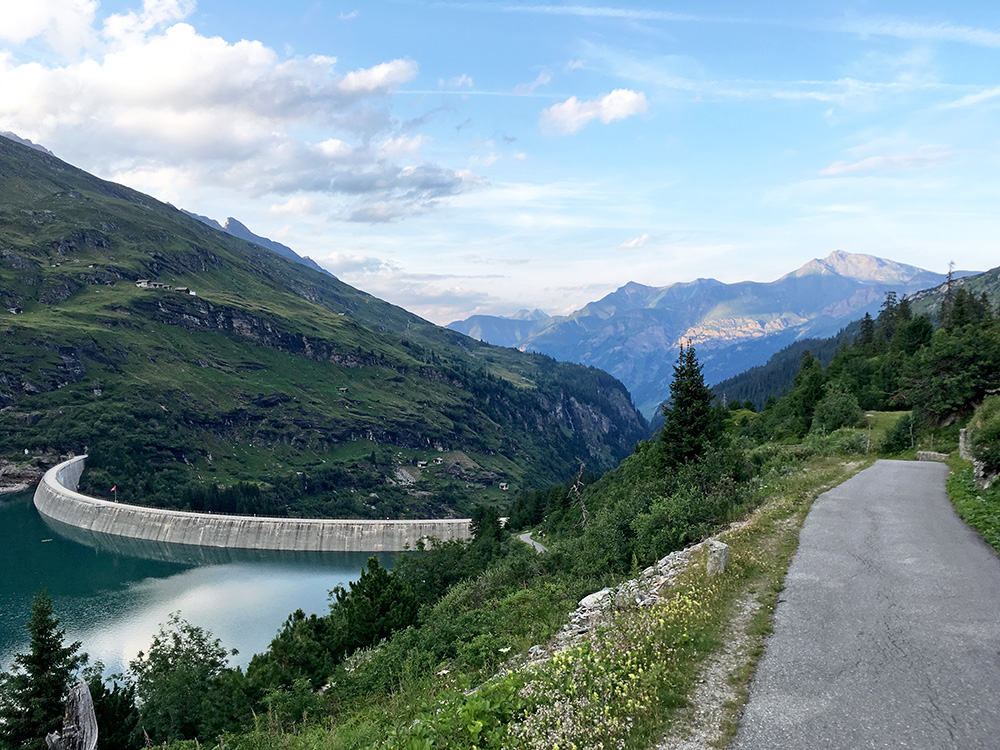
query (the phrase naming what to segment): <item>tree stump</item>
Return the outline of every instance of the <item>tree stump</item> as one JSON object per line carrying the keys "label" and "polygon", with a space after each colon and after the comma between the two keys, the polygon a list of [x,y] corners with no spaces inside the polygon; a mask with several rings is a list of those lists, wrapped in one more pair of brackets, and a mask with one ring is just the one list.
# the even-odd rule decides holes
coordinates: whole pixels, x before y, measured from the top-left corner
{"label": "tree stump", "polygon": [[71,689],[65,703],[65,712],[62,732],[52,732],[45,737],[49,750],[95,750],[98,737],[98,727],[92,697],[87,683],[81,681]]}

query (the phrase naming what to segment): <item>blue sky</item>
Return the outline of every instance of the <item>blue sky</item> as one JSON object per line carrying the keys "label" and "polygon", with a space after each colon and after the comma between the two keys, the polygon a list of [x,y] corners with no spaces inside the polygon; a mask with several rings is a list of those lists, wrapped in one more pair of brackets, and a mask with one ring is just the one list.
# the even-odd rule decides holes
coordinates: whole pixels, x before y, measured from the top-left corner
{"label": "blue sky", "polygon": [[984,269],[1000,264],[1000,6],[987,2],[715,3],[330,2],[326,0],[38,0],[8,4],[0,32],[0,128],[37,141],[78,166],[223,222],[228,215],[316,260],[346,281],[443,324],[473,313],[507,314],[524,307],[567,313],[631,280],[657,286],[700,277],[770,280],[832,250],[874,254],[941,272],[953,259],[959,268]]}

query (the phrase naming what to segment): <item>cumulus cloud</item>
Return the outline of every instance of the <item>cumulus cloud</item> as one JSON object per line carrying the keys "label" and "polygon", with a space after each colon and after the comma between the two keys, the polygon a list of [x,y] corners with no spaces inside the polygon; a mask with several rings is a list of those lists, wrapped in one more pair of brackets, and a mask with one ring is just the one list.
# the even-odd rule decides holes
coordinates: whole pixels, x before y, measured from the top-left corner
{"label": "cumulus cloud", "polygon": [[141,42],[147,33],[166,24],[184,19],[194,11],[196,4],[194,0],[144,0],[142,12],[132,11],[125,13],[111,15],[105,20],[102,34],[105,39],[116,45],[124,47]]}
{"label": "cumulus cloud", "polygon": [[356,95],[370,95],[382,93],[389,93],[401,84],[411,80],[417,75],[417,64],[411,60],[398,59],[386,63],[382,63],[367,69],[360,69],[347,74],[338,84],[339,90],[345,93]]}
{"label": "cumulus cloud", "polygon": [[93,38],[93,24],[98,6],[97,0],[22,0],[5,4],[0,30],[0,39],[15,44],[21,44],[40,36],[54,49],[62,55],[73,56]]}
{"label": "cumulus cloud", "polygon": [[930,145],[919,148],[916,152],[890,155],[882,155],[870,156],[854,161],[837,161],[821,171],[822,175],[833,176],[871,171],[888,171],[892,172],[923,168],[943,162],[951,156],[951,151],[947,146]]}
{"label": "cumulus cloud", "polygon": [[650,234],[646,233],[624,242],[619,245],[618,250],[632,250],[640,248],[644,246],[649,238]]}
{"label": "cumulus cloud", "polygon": [[582,101],[574,97],[544,110],[541,116],[540,123],[543,133],[551,135],[567,135],[576,133],[591,121],[598,120],[605,124],[648,111],[648,101],[643,93],[625,89],[617,89],[600,99],[591,101]]}
{"label": "cumulus cloud", "polygon": [[203,35],[183,19],[194,10],[194,0],[146,0],[140,10],[110,14],[96,32],[96,3],[89,0],[34,0],[0,23],[0,37],[19,43],[71,22],[89,29],[95,45],[86,58],[58,63],[19,63],[11,52],[0,52],[0,120],[13,131],[46,144],[82,167],[182,204],[186,189],[220,187],[256,197],[268,197],[289,213],[298,205],[290,197],[315,192],[340,199],[322,202],[337,216],[360,221],[384,221],[432,209],[441,200],[481,183],[472,173],[429,163],[408,164],[428,139],[392,118],[389,96],[419,73],[414,60],[397,59],[343,72],[335,56],[315,55],[287,59],[257,40],[232,41]]}

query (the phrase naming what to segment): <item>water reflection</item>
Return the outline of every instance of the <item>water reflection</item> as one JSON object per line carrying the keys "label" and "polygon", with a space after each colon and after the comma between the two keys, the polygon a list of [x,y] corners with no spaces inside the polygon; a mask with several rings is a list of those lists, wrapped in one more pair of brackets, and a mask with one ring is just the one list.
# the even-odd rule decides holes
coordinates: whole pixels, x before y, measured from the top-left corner
{"label": "water reflection", "polygon": [[[103,661],[110,671],[120,670],[141,650],[145,649],[159,626],[172,611],[179,611],[186,620],[209,629],[228,647],[240,650],[232,663],[245,665],[254,653],[264,650],[289,613],[298,608],[318,613],[326,610],[329,590],[357,578],[370,553],[307,553],[199,548],[133,540],[87,532],[40,518],[26,493],[0,502],[0,666],[8,669],[12,655],[27,648],[27,636],[24,625],[30,615],[31,598],[41,589],[47,589],[70,640],[80,640],[92,659]],[[394,555],[379,553],[381,564],[391,566]]]}

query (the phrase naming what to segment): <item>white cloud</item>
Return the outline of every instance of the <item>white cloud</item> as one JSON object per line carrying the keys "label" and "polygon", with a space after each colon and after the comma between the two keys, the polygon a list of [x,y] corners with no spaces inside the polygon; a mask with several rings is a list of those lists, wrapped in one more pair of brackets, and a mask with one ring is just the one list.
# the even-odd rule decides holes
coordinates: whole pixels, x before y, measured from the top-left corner
{"label": "white cloud", "polygon": [[123,47],[130,46],[141,42],[147,33],[166,24],[184,19],[194,11],[196,5],[195,0],[144,0],[143,9],[140,13],[133,11],[122,14],[113,14],[105,20],[102,34],[110,43]]}
{"label": "white cloud", "polygon": [[335,159],[339,159],[349,156],[353,151],[352,147],[347,143],[339,139],[329,139],[317,144],[317,147],[324,156]]}
{"label": "white cloud", "polygon": [[864,36],[874,35],[887,36],[904,39],[956,42],[985,47],[1000,47],[1000,32],[987,29],[942,23],[936,24],[923,24],[892,18],[871,18],[845,24],[839,26],[839,30],[860,34]]}
{"label": "white cloud", "polygon": [[646,243],[650,236],[647,232],[639,236],[624,242],[619,245],[618,250],[634,250],[643,247]]}
{"label": "white cloud", "polygon": [[947,146],[931,145],[922,147],[915,152],[898,154],[869,156],[855,161],[837,161],[821,171],[820,174],[830,176],[871,171],[902,171],[927,167],[946,161],[953,153]]}
{"label": "white cloud", "polygon": [[[193,0],[146,0],[141,11],[111,15],[104,22],[102,34],[92,34],[104,46],[83,60],[60,64],[18,63],[11,52],[0,52],[0,122],[17,133],[49,145],[62,156],[85,168],[185,206],[184,191],[225,187],[246,196],[271,198],[270,204],[293,208],[287,196],[314,193],[338,198],[324,203],[331,215],[358,220],[383,221],[430,210],[441,200],[480,184],[477,175],[434,164],[396,165],[393,160],[413,156],[429,138],[394,120],[386,101],[398,86],[417,76],[417,63],[402,58],[339,74],[335,57],[322,55],[285,59],[258,40],[234,41],[201,35],[190,24],[176,21],[194,10]],[[24,17],[21,35],[45,33],[45,19]],[[65,9],[69,0],[39,0]],[[14,26],[3,25],[7,36]]]}
{"label": "white cloud", "polygon": [[605,124],[647,111],[648,103],[644,94],[626,89],[616,89],[599,100],[589,101],[580,101],[575,96],[563,102],[543,110],[540,121],[542,132],[547,134],[562,135],[574,134],[594,119],[598,119]]}
{"label": "white cloud", "polygon": [[379,64],[367,69],[360,69],[347,74],[339,83],[338,88],[343,92],[351,94],[367,95],[392,92],[397,86],[413,79],[417,73],[417,65],[413,60],[399,59]]}
{"label": "white cloud", "polygon": [[459,89],[464,87],[471,88],[473,87],[473,80],[471,76],[463,73],[459,76],[454,77],[443,84],[449,87]]}
{"label": "white cloud", "polygon": [[379,149],[378,153],[381,158],[396,158],[405,155],[413,154],[419,151],[421,147],[431,140],[428,136],[419,134],[414,136],[400,136],[387,140]]}
{"label": "white cloud", "polygon": [[532,83],[524,84],[520,84],[514,88],[514,93],[521,95],[530,95],[539,87],[547,85],[551,82],[552,78],[551,74],[546,71],[541,71]]}
{"label": "white cloud", "polygon": [[943,105],[942,109],[948,109],[961,108],[975,105],[995,98],[1000,97],[1000,86],[986,89],[975,93],[969,94],[955,101]]}
{"label": "white cloud", "polygon": [[329,269],[338,276],[353,276],[392,272],[398,270],[398,265],[384,259],[345,252],[333,252],[317,261],[324,267]]}
{"label": "white cloud", "polygon": [[271,205],[268,210],[270,214],[278,216],[289,216],[300,217],[312,215],[316,209],[316,202],[313,198],[305,196],[293,196],[283,203]]}
{"label": "white cloud", "polygon": [[470,157],[469,162],[470,166],[479,167],[487,167],[491,166],[498,161],[499,157],[495,151],[492,151],[484,155],[474,155]]}
{"label": "white cloud", "polygon": [[338,15],[338,19],[342,21],[350,21],[356,19],[359,15],[359,10],[356,9],[349,12],[342,12]]}
{"label": "white cloud", "polygon": [[97,0],[16,0],[4,4],[0,26],[0,39],[19,45],[41,35],[51,47],[61,54],[72,57],[93,38],[93,23],[98,6]]}

